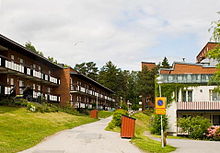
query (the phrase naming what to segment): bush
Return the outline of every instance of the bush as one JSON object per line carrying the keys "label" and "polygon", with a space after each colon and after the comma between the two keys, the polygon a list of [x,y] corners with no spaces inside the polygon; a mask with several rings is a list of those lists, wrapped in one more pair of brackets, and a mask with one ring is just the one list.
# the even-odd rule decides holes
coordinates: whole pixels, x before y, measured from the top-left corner
{"label": "bush", "polygon": [[195,117],[191,117],[183,118],[178,119],[178,127],[182,128],[183,131],[187,133],[188,133],[189,137],[190,137],[194,139],[200,139],[204,137],[205,133],[207,133],[207,129],[209,128],[211,124],[210,125],[210,120],[206,118],[199,116]]}
{"label": "bush", "polygon": [[[151,117],[150,127],[150,131],[153,135],[154,134],[160,135],[161,133],[161,115],[159,115],[153,114]],[[168,126],[168,119],[166,115],[163,115],[163,129],[164,131],[167,130]]]}
{"label": "bush", "polygon": [[212,140],[220,141],[220,127],[218,126],[212,126],[208,128],[206,136],[208,136],[206,137]]}
{"label": "bush", "polygon": [[122,115],[127,115],[128,117],[128,111],[127,110],[119,109],[114,112],[112,121],[108,124],[108,128],[110,129],[114,129],[116,127],[120,127],[121,125],[121,119]]}

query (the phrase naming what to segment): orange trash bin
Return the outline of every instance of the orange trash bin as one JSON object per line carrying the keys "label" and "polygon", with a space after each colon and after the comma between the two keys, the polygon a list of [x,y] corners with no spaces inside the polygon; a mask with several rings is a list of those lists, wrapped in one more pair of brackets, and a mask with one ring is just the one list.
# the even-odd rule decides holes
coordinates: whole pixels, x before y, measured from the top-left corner
{"label": "orange trash bin", "polygon": [[98,110],[91,110],[90,113],[90,117],[92,118],[96,118],[97,120],[98,116]]}
{"label": "orange trash bin", "polygon": [[132,138],[134,137],[135,129],[135,122],[136,118],[135,120],[134,118],[123,115],[121,119],[122,120],[121,127],[121,138]]}

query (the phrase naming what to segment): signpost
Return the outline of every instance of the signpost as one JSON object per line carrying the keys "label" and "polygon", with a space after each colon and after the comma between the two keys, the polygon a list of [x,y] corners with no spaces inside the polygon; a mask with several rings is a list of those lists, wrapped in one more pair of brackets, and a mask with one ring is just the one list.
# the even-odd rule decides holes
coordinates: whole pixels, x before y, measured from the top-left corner
{"label": "signpost", "polygon": [[[162,115],[165,115],[166,113],[166,97],[156,97],[155,100],[155,113],[161,115],[161,137],[162,147],[164,147],[163,128]],[[161,93],[160,94],[161,96]]]}

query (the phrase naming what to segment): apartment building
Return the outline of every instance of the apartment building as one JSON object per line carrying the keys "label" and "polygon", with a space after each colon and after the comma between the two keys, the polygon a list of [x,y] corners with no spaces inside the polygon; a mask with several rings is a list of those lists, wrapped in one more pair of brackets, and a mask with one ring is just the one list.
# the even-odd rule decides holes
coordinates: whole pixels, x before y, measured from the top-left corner
{"label": "apartment building", "polygon": [[59,93],[61,93],[61,99],[62,99],[64,103],[66,103],[70,102],[71,105],[75,108],[89,108],[108,109],[112,109],[116,107],[117,105],[114,96],[113,97],[114,92],[111,90],[105,87],[99,83],[88,77],[78,72],[71,68],[65,68],[60,75],[61,79],[61,84],[59,88]]}
{"label": "apartment building", "polygon": [[112,96],[114,92],[95,81],[83,75],[76,71],[71,68],[64,68],[58,65],[51,62],[46,58],[26,49],[26,48],[10,39],[0,34],[0,97],[6,97],[10,95],[16,96],[21,96],[30,100],[34,101],[38,101],[43,99],[49,102],[53,102],[58,103],[62,105],[66,105],[70,104],[76,108],[88,108],[97,107],[101,109],[111,109],[115,107],[115,100]]}
{"label": "apartment building", "polygon": [[182,133],[181,129],[177,125],[177,119],[182,117],[193,116],[201,116],[205,117],[209,119],[213,125],[220,125],[220,94],[214,91],[215,85],[210,85],[209,81],[213,75],[217,70],[214,64],[214,60],[206,58],[206,55],[209,50],[213,48],[216,43],[207,43],[203,49],[200,52],[197,57],[197,63],[173,62],[172,68],[166,69],[160,69],[159,72],[160,76],[160,80],[165,84],[182,84],[187,85],[181,89],[176,89],[173,94],[174,99],[169,105],[167,109],[168,121],[168,128],[169,126],[168,132],[175,135]]}
{"label": "apartment building", "polygon": [[56,93],[57,88],[60,84],[59,71],[61,71],[62,67],[52,63],[45,58],[26,49],[21,45],[9,39],[2,35],[0,35],[0,89],[0,94],[5,96],[9,95],[14,92],[15,95],[22,95],[25,93],[29,93],[29,97],[35,100],[41,96],[45,98],[47,101],[56,102],[60,102],[60,95]]}

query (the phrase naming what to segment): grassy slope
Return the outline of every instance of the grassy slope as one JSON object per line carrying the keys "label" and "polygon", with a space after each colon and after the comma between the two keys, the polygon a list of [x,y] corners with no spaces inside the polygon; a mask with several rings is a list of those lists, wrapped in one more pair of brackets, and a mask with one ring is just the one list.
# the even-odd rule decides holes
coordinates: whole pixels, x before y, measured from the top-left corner
{"label": "grassy slope", "polygon": [[59,131],[81,125],[87,123],[92,122],[97,120],[84,116],[76,116],[60,112],[56,113],[32,113],[28,111],[24,108],[6,107],[0,106],[0,153],[12,153],[20,151],[31,147],[39,143],[42,139]]}
{"label": "grassy slope", "polygon": [[106,118],[114,114],[112,113],[114,112],[106,111],[99,111],[98,114],[99,118]]}
{"label": "grassy slope", "polygon": [[149,124],[150,116],[148,116],[142,113],[138,113],[133,116],[138,120],[136,120],[136,124],[135,135],[136,137],[132,139],[132,143],[133,143],[143,150],[147,152],[156,153],[167,153],[175,150],[175,148],[169,145],[163,148],[161,147],[161,143],[159,141],[153,140],[144,135],[144,131],[149,131]]}

